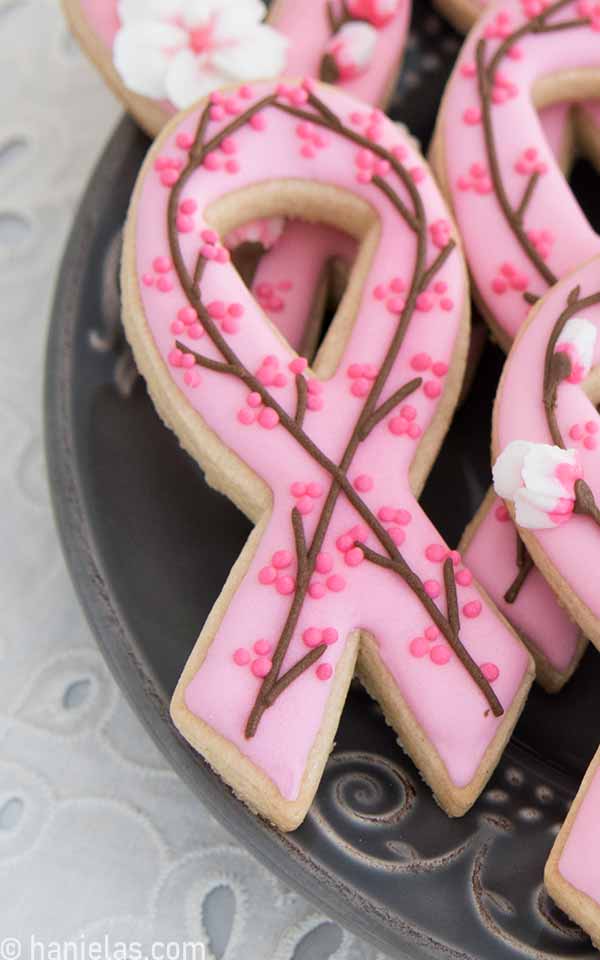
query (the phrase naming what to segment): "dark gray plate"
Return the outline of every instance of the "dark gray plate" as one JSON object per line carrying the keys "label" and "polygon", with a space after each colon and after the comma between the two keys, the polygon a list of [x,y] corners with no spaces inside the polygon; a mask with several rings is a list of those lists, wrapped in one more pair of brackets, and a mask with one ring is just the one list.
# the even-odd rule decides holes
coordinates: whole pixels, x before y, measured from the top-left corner
{"label": "dark gray plate", "polygon": [[[47,456],[57,519],[73,580],[104,655],[131,703],[170,762],[220,821],[263,862],[334,918],[394,956],[505,959],[517,957],[596,957],[587,939],[550,902],[541,886],[545,859],[579,781],[600,739],[597,692],[600,687],[600,658],[591,651],[568,689],[556,699],[534,690],[515,737],[489,787],[470,815],[452,822],[435,805],[410,762],[405,759],[375,705],[359,687],[351,690],[333,753],[309,817],[301,828],[286,838],[249,813],[174,730],[168,718],[168,701],[191,647],[247,535],[250,526],[228,501],[207,487],[200,472],[160,423],[134,370],[120,329],[117,278],[120,235],[130,193],[148,141],[125,119],[109,143],[82,202],[60,273],[48,345],[46,397]],[[449,542],[456,542],[489,482],[488,422],[502,356],[489,346],[467,404],[460,411],[423,497],[425,507]],[[426,143],[445,77],[459,43],[427,9],[420,11],[394,113]],[[577,171],[578,194],[599,206],[593,178],[583,167]]]}

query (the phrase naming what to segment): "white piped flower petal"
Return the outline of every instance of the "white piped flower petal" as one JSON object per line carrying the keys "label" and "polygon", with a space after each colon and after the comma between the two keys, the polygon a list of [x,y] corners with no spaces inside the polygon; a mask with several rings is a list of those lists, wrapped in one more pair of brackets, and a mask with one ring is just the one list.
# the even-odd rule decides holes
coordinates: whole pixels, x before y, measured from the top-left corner
{"label": "white piped flower petal", "polygon": [[581,317],[573,317],[566,324],[557,341],[557,348],[571,347],[568,352],[575,351],[571,361],[581,365],[581,370],[577,372],[574,382],[579,382],[586,377],[593,363],[597,336],[597,327],[590,321]]}
{"label": "white piped flower petal", "polygon": [[128,25],[135,21],[146,21],[159,20],[176,17],[185,5],[184,0],[119,0],[117,11],[121,24]]}
{"label": "white piped flower petal", "polygon": [[529,441],[512,441],[504,450],[497,459],[493,467],[493,484],[496,492],[501,498],[513,500],[516,492],[522,485],[522,470],[525,457],[532,445]]}
{"label": "white piped flower petal", "polygon": [[544,497],[540,495],[535,496],[523,486],[516,493],[514,499],[516,524],[526,529],[553,529],[558,525],[551,517],[556,501],[556,497]]}
{"label": "white piped flower petal", "polygon": [[259,25],[246,34],[242,41],[224,47],[216,51],[212,58],[213,65],[231,80],[248,81],[258,77],[267,78],[278,76],[284,71],[288,41],[281,33],[266,25]]}
{"label": "white piped flower petal", "polygon": [[564,450],[559,447],[543,444],[531,444],[530,448],[525,457],[522,472],[523,481],[528,490],[535,494],[546,497],[563,498],[569,495],[570,491],[566,487],[557,474],[557,470],[561,465],[565,464],[573,468],[577,466],[577,458],[575,450]]}
{"label": "white piped flower petal", "polygon": [[167,95],[166,84],[166,73],[170,60],[179,47],[186,42],[186,35],[182,30],[170,24],[150,21],[146,22],[135,22],[120,29],[116,35],[113,47],[113,59],[115,67],[125,85],[136,93],[157,99],[162,99]]}
{"label": "white piped flower petal", "polygon": [[178,109],[183,109],[217,89],[225,85],[226,80],[220,71],[210,67],[206,57],[195,55],[190,49],[183,49],[173,59],[168,67],[165,80],[167,97]]}
{"label": "white piped flower petal", "polygon": [[238,38],[242,39],[262,22],[266,15],[266,5],[259,0],[230,0],[226,3],[221,2],[218,16],[215,21],[214,32],[215,40],[219,43],[226,43],[230,40]]}

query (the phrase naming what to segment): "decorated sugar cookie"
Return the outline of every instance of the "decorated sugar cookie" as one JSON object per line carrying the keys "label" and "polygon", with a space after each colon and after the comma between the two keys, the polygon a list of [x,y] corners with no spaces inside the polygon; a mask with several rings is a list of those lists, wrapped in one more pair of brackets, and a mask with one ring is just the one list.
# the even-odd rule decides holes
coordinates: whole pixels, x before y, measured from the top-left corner
{"label": "decorated sugar cookie", "polygon": [[562,910],[590,935],[596,947],[600,947],[600,750],[591,764],[552,851],[545,870],[545,882],[548,892]]}
{"label": "decorated sugar cookie", "polygon": [[599,453],[600,417],[590,397],[597,391],[598,327],[600,320],[600,260],[596,257],[555,286],[537,305],[515,343],[507,361],[497,395],[494,416],[493,441],[495,490],[509,507],[528,552],[573,620],[596,645],[600,645],[600,609],[595,579],[596,553],[600,556],[600,511],[596,504],[600,488]]}
{"label": "decorated sugar cookie", "polygon": [[[307,82],[243,86],[227,94],[236,114],[214,119],[214,97],[174,120],[154,145],[140,174],[127,224],[123,267],[124,323],[157,409],[210,478],[257,524],[195,645],[172,701],[172,715],[181,732],[251,808],[287,830],[300,824],[315,794],[358,657],[358,672],[445,809],[456,816],[465,812],[482,790],[517,719],[532,680],[533,666],[526,649],[481,593],[457,554],[448,549],[415,500],[443,437],[459,391],[468,343],[468,292],[463,262],[441,196],[421,155],[385,116],[366,126],[363,107],[340,90]],[[344,298],[311,370],[280,336],[239,278],[219,237],[259,216],[299,214],[352,234],[361,244]],[[299,127],[308,122],[323,133],[322,149],[307,157]],[[212,166],[224,143],[232,144],[239,165],[234,175]],[[270,177],[265,179],[264,156],[270,157]]]}
{"label": "decorated sugar cookie", "polygon": [[173,113],[224,86],[282,74],[319,76],[370,103],[384,105],[391,94],[402,54],[410,15],[410,0],[275,0],[269,11],[261,0],[63,0],[64,11],[80,44],[142,127],[154,137]]}

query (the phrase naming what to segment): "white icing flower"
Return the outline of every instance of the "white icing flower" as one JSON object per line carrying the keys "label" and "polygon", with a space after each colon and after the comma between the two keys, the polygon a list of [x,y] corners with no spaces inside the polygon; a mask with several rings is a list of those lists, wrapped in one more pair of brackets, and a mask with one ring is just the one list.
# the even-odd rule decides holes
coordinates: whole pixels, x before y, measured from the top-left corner
{"label": "white icing flower", "polygon": [[354,17],[363,19],[368,21],[378,28],[386,26],[393,18],[396,13],[399,6],[399,0],[348,0],[347,6],[350,14]]}
{"label": "white icing flower", "polygon": [[584,475],[574,450],[565,450],[560,447],[524,441],[512,441],[498,458],[493,469],[494,488],[499,496],[514,503],[517,525],[530,529],[551,529],[562,523],[571,516],[575,503],[574,483]]}
{"label": "white icing flower", "polygon": [[571,372],[566,381],[572,383],[577,384],[582,382],[587,376],[593,363],[597,332],[595,324],[583,318],[575,317],[567,322],[557,341],[556,352],[565,352],[571,361]]}
{"label": "white icing flower", "polygon": [[352,80],[367,70],[373,59],[377,42],[377,32],[374,27],[367,23],[360,21],[352,21],[343,25],[329,42],[326,48],[326,53],[331,59],[335,65],[336,79],[343,81]]}
{"label": "white icing flower", "polygon": [[113,48],[114,64],[125,85],[135,92],[156,99],[168,99],[178,108],[183,108],[220,87],[233,83],[277,76],[284,70],[287,38],[262,22],[267,8],[260,0],[120,0],[118,7],[121,27],[116,36]]}

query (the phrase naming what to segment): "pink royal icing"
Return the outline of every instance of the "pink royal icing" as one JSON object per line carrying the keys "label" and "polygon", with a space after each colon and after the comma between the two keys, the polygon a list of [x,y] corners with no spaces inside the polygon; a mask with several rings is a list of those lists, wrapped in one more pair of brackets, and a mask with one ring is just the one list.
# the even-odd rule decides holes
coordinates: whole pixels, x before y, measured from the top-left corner
{"label": "pink royal icing", "polygon": [[[454,785],[462,788],[473,780],[501,722],[455,653],[436,650],[447,641],[432,642],[424,657],[413,654],[412,641],[434,627],[432,613],[396,573],[379,567],[366,554],[381,551],[382,536],[390,556],[400,548],[430,597],[439,597],[435,616],[445,609],[443,557],[455,563],[461,639],[477,667],[485,664],[491,692],[507,712],[528,680],[529,658],[524,648],[487,604],[419,506],[407,480],[419,441],[433,425],[443,392],[427,394],[422,378],[398,411],[391,407],[352,455],[343,496],[334,496],[334,505],[282,667],[283,674],[309,652],[326,651],[265,710],[252,737],[244,733],[267,666],[253,651],[245,668],[237,651],[265,638],[276,649],[296,588],[299,557],[291,520],[296,506],[308,545],[316,533],[332,486],[330,473],[290,434],[285,417],[294,417],[303,378],[308,406],[301,422],[306,435],[333,463],[338,463],[364,411],[365,395],[352,389],[353,383],[369,382],[382,401],[415,379],[415,366],[431,358],[431,376],[443,384],[453,355],[468,294],[460,255],[456,248],[440,249],[441,230],[429,227],[447,221],[447,212],[436,185],[409,140],[388,119],[379,118],[371,151],[387,147],[394,162],[377,174],[399,195],[400,207],[395,206],[373,178],[358,178],[354,118],[363,108],[341,91],[318,86],[322,109],[309,86],[258,86],[244,108],[255,106],[265,121],[260,130],[249,122],[235,132],[240,163],[235,175],[201,166],[174,187],[162,183],[157,163],[163,156],[186,156],[176,145],[180,133],[195,138],[201,112],[194,108],[158,144],[142,174],[135,224],[139,290],[149,329],[164,366],[162,376],[172,377],[186,402],[221,440],[266,482],[273,495],[272,511],[247,572],[229,604],[201,666],[184,693],[188,710],[230,741],[274,782],[284,799],[296,799],[328,703],[330,682],[349,635],[358,628],[376,639],[377,654]],[[299,373],[298,358],[276,333],[208,230],[203,211],[229,192],[264,183],[264,153],[268,153],[270,180],[333,186],[362,201],[378,223],[377,251],[369,266],[357,315],[334,374],[320,381],[319,367]],[[167,209],[173,189],[198,203],[193,232],[177,235],[186,276],[195,271],[199,250],[205,261],[200,287],[203,305],[217,304],[226,317],[231,303],[242,305],[239,327],[225,336],[224,350],[234,349],[248,371],[277,370],[286,378],[262,395],[234,377],[199,364],[200,385],[189,384],[184,359],[199,345],[185,333],[174,338],[170,322],[187,303],[176,270],[168,293],[142,282],[157,255],[173,258],[167,230]],[[299,151],[295,129],[299,119],[284,112],[288,106],[307,112],[329,132],[327,147],[309,158]],[[206,334],[200,344],[202,356],[220,359],[213,339]],[[417,275],[429,297],[418,305],[415,275],[426,263],[431,272]],[[209,120],[204,137],[217,136],[227,122]],[[322,646],[312,647],[312,630],[321,631]],[[276,104],[259,107],[263,95],[275,95]],[[407,425],[401,430],[390,429],[397,415]],[[360,503],[370,519],[368,526],[355,504]],[[238,411],[251,411],[241,422]]]}
{"label": "pink royal icing", "polygon": [[[600,556],[600,532],[590,516],[573,514],[573,485],[582,476],[595,499],[600,494],[600,474],[597,450],[573,440],[570,434],[573,423],[591,424],[593,433],[600,424],[600,417],[578,381],[567,375],[557,386],[555,414],[558,434],[553,435],[543,398],[546,352],[557,321],[569,310],[571,316],[597,328],[600,321],[600,302],[599,262],[597,258],[579,269],[551,290],[521,334],[506,363],[501,389],[496,402],[494,437],[494,452],[497,457],[515,441],[525,441],[531,444],[556,444],[559,437],[566,448],[572,450],[573,466],[569,466],[550,484],[546,478],[545,485],[549,498],[554,498],[557,481],[563,491],[564,510],[558,509],[551,525],[546,529],[529,529],[525,531],[527,543],[537,548],[562,580],[561,599],[575,620],[581,620],[581,604],[585,604],[594,619],[600,617],[600,603],[594,577],[590,575]],[[597,336],[592,361],[597,365],[599,348]],[[555,356],[562,356],[560,344],[554,347]],[[573,595],[581,602],[574,605]],[[569,370],[575,369],[569,358]]]}

